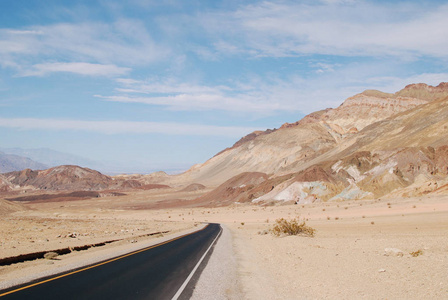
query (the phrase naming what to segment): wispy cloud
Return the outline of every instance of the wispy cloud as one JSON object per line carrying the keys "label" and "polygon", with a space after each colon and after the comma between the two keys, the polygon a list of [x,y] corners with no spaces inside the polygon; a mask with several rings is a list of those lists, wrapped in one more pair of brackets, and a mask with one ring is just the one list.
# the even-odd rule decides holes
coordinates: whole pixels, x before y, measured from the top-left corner
{"label": "wispy cloud", "polygon": [[232,88],[224,85],[216,86],[210,86],[185,83],[180,83],[174,80],[159,81],[147,83],[147,82],[130,79],[118,79],[117,82],[123,85],[115,90],[122,95],[105,96],[103,95],[94,95],[97,97],[109,101],[128,103],[142,103],[152,105],[165,106],[171,110],[198,111],[208,110],[250,113],[269,114],[276,111],[282,111],[294,109],[294,107],[279,99],[273,101],[276,96],[275,91],[270,92],[268,87],[256,87],[254,83],[244,84],[238,84]]}
{"label": "wispy cloud", "polygon": [[227,111],[244,112],[265,113],[271,111],[286,110],[286,107],[282,107],[277,103],[268,102],[267,99],[261,99],[257,97],[253,97],[246,95],[240,95],[236,97],[229,97],[218,94],[180,94],[175,96],[153,97],[139,97],[117,96],[95,96],[110,101],[129,103],[139,103],[166,106],[173,110],[197,111],[200,110],[216,110]]}
{"label": "wispy cloud", "polygon": [[104,65],[100,64],[82,63],[79,62],[75,63],[55,63],[37,64],[33,65],[31,69],[23,71],[20,75],[24,77],[31,76],[41,76],[46,75],[52,73],[60,72],[73,73],[82,75],[93,76],[105,76],[110,77],[123,75],[130,72],[131,68],[118,67],[114,65]]}
{"label": "wispy cloud", "polygon": [[363,1],[349,1],[330,0],[326,1],[298,3],[294,1],[270,2],[262,2],[242,7],[237,11],[226,14],[204,13],[199,21],[205,30],[215,34],[215,48],[226,56],[230,52],[235,53],[243,51],[252,55],[281,57],[308,54],[317,54],[351,56],[381,56],[414,57],[424,55],[446,58],[448,45],[448,4],[435,4],[429,7],[423,3],[392,2],[388,3],[379,3]]}
{"label": "wispy cloud", "polygon": [[106,134],[149,134],[154,133],[174,135],[210,136],[240,137],[260,128],[248,127],[218,126],[180,123],[160,122],[143,122],[121,121],[95,121],[73,120],[47,119],[25,118],[0,118],[0,127],[12,128],[22,130],[34,130],[57,131],[73,130],[94,132]]}
{"label": "wispy cloud", "polygon": [[347,98],[368,89],[376,89],[386,92],[396,92],[411,83],[426,83],[432,85],[448,80],[448,73],[427,73],[418,75],[396,76],[397,72],[388,76],[383,76],[389,68],[395,68],[387,63],[370,62],[348,64],[310,63],[311,67],[315,70],[316,76],[305,78],[295,75],[282,79],[278,77],[264,78],[255,78],[245,81],[235,81],[228,85],[210,86],[186,83],[180,83],[173,79],[162,81],[153,80],[149,82],[126,78],[121,78],[116,80],[121,86],[116,89],[117,95],[106,96],[102,95],[95,95],[95,97],[108,101],[127,103],[139,103],[151,105],[163,106],[170,110],[185,111],[216,111],[239,112],[256,118],[284,112],[294,112],[306,114],[320,109],[337,107]]}
{"label": "wispy cloud", "polygon": [[53,63],[55,57],[64,62],[86,62],[94,64],[125,66],[129,67],[146,65],[164,59],[169,55],[170,51],[167,47],[155,42],[143,23],[139,21],[121,19],[113,23],[94,23],[90,22],[80,23],[61,23],[43,26],[30,26],[20,30],[0,29],[0,64],[4,65],[21,67],[28,70],[31,65],[37,65],[37,68],[50,64],[46,61]]}

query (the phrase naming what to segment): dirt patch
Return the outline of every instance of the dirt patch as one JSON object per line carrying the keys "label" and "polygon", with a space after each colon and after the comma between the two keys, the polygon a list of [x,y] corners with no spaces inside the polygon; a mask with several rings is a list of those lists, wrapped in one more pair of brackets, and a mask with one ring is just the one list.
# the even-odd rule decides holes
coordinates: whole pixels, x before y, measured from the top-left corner
{"label": "dirt patch", "polygon": [[15,203],[5,200],[0,200],[0,215],[8,214],[14,212],[23,211],[29,209],[24,206],[17,203]]}
{"label": "dirt patch", "polygon": [[162,189],[166,189],[171,188],[170,186],[161,184],[148,184],[144,185],[137,188],[143,190]]}
{"label": "dirt patch", "polygon": [[188,185],[188,186],[181,190],[181,192],[186,192],[202,190],[206,188],[204,185],[196,183],[195,183]]}
{"label": "dirt patch", "polygon": [[22,202],[31,202],[29,201],[38,202],[47,202],[54,201],[52,202],[66,201],[85,200],[83,199],[97,198],[105,196],[124,196],[125,194],[117,192],[107,192],[85,191],[78,191],[74,192],[67,193],[49,194],[41,194],[11,198],[6,198],[6,200]]}

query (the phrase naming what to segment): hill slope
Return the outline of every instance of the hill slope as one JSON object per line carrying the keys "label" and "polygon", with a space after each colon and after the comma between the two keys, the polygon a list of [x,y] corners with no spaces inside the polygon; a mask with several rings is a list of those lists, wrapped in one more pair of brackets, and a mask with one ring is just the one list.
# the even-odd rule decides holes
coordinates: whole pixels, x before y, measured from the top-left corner
{"label": "hill slope", "polygon": [[[279,130],[246,138],[235,146],[224,151],[203,164],[196,166],[182,176],[189,176],[199,183],[210,184],[225,180],[244,172],[262,172],[270,175],[268,180],[250,189],[241,189],[241,194],[231,196],[242,202],[252,200],[258,202],[277,200],[304,203],[318,201],[400,196],[412,196],[431,193],[443,193],[448,183],[448,99],[448,85],[443,83],[436,87],[432,87],[422,84],[410,85],[395,94],[387,94],[376,91],[367,91],[347,99],[340,107],[314,113],[293,124],[285,124]],[[209,198],[222,197],[223,192],[218,189],[203,197]],[[238,186],[227,186],[236,190]]]}
{"label": "hill slope", "polygon": [[0,189],[6,192],[16,190],[30,189],[33,190],[46,190],[55,191],[59,190],[66,191],[97,191],[115,189],[123,189],[146,188],[145,185],[136,180],[119,177],[115,178],[102,174],[97,171],[77,166],[66,165],[38,171],[34,171],[30,169],[0,174]]}
{"label": "hill slope", "polygon": [[448,84],[443,83],[436,87],[420,84],[409,85],[402,90],[394,94],[390,94],[369,90],[349,98],[336,109],[328,109],[310,114],[298,122],[291,124],[286,123],[280,129],[252,133],[238,141],[234,146],[223,151],[203,164],[197,165],[178,177],[179,180],[197,182],[209,186],[218,185],[232,177],[244,172],[260,172],[269,174],[282,175],[303,170],[321,160],[326,158],[325,154],[336,147],[340,151],[354,143],[360,131],[373,124],[430,102],[436,97],[441,97],[448,94]]}

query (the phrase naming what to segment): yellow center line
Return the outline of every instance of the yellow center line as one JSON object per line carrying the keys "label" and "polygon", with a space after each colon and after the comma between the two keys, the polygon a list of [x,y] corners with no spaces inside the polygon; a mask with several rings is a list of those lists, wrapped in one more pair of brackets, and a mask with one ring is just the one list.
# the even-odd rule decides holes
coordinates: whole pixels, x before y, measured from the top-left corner
{"label": "yellow center line", "polygon": [[207,226],[202,229],[189,233],[180,236],[158,244],[151,246],[117,257],[97,264],[81,269],[65,274],[55,277],[29,285],[13,290],[0,294],[0,297],[32,287],[61,278],[74,274],[94,268],[114,261],[133,255],[142,252],[155,248],[176,240],[184,237],[198,232],[205,229],[210,225],[208,224]]}

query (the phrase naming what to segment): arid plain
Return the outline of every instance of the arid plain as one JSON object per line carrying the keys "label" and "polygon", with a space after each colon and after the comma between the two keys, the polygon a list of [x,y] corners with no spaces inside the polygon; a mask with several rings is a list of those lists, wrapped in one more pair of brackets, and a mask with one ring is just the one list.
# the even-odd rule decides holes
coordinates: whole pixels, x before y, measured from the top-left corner
{"label": "arid plain", "polygon": [[[4,284],[63,267],[115,255],[124,251],[196,228],[201,222],[219,222],[230,230],[233,242],[229,250],[236,256],[238,285],[228,289],[238,289],[242,298],[249,299],[354,298],[377,299],[420,299],[425,298],[442,299],[448,294],[448,199],[444,196],[422,197],[402,199],[366,200],[298,205],[293,204],[264,206],[248,204],[239,204],[218,208],[167,208],[145,209],[145,205],[157,203],[160,199],[195,198],[199,192],[184,192],[159,190],[130,193],[124,196],[85,200],[32,203],[16,206],[16,212],[1,215],[0,233],[3,238],[0,245],[1,258],[39,251],[46,251],[118,240],[109,244],[58,256],[55,260],[40,259],[0,267],[0,281]],[[299,216],[317,231],[314,237],[297,236],[277,237],[268,232],[277,218],[291,218]]]}

